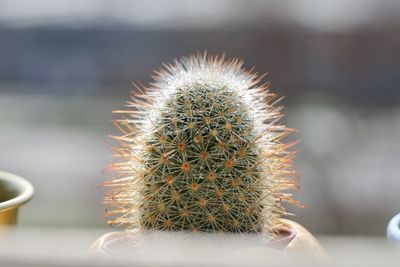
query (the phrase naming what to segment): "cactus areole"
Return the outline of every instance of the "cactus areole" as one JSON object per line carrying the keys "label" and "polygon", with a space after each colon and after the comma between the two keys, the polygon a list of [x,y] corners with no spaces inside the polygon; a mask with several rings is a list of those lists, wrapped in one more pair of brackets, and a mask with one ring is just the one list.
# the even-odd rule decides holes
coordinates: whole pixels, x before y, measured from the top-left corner
{"label": "cactus areole", "polygon": [[114,123],[122,134],[112,137],[119,141],[116,158],[112,166],[114,177],[103,185],[111,187],[105,198],[105,204],[109,206],[107,213],[115,217],[111,224],[124,225],[131,229],[243,233],[254,233],[271,232],[279,223],[280,216],[287,214],[281,202],[299,203],[292,198],[291,190],[299,188],[292,162],[294,154],[289,148],[295,143],[284,143],[283,139],[294,130],[281,124],[281,106],[275,106],[279,100],[268,88],[269,83],[262,83],[260,76],[242,68],[242,62],[238,60],[227,60],[223,57],[213,57],[201,54],[167,64],[155,74],[154,81],[148,87],[137,86],[130,101],[125,105],[125,110],[115,111],[119,116]]}

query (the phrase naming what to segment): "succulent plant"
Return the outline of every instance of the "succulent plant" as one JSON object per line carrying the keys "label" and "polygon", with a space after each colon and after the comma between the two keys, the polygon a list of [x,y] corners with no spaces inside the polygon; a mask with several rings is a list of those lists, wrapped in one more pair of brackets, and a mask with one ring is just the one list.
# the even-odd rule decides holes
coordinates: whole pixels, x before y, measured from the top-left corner
{"label": "succulent plant", "polygon": [[120,116],[114,123],[122,134],[112,137],[120,142],[116,149],[117,159],[112,165],[114,177],[104,185],[112,187],[108,192],[104,201],[109,207],[107,214],[116,216],[111,224],[126,225],[130,228],[157,230],[215,232],[252,233],[273,231],[281,216],[287,213],[281,202],[298,203],[288,191],[299,188],[292,162],[295,153],[289,149],[295,142],[284,144],[283,139],[294,130],[281,124],[282,106],[275,106],[279,100],[268,88],[269,83],[261,83],[261,77],[251,71],[246,71],[242,68],[243,62],[236,59],[228,60],[222,57],[199,54],[166,65],[157,72],[153,82],[147,87],[137,85],[130,102],[126,103],[125,110],[115,111]]}

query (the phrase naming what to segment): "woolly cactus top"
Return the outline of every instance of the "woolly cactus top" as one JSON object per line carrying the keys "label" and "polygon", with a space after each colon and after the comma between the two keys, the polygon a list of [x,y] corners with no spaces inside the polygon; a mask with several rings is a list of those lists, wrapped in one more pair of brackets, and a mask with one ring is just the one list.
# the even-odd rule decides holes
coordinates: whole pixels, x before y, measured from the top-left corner
{"label": "woolly cactus top", "polygon": [[282,205],[283,201],[297,203],[286,190],[299,188],[292,165],[293,153],[287,149],[294,143],[285,144],[281,140],[293,131],[280,123],[282,107],[275,106],[278,99],[268,89],[268,84],[261,84],[261,78],[256,74],[242,69],[242,62],[237,60],[225,61],[223,57],[208,57],[204,54],[182,59],[158,71],[149,87],[138,87],[130,102],[126,104],[127,110],[115,111],[122,116],[115,122],[122,135],[113,137],[119,141],[118,158],[113,165],[115,176],[104,184],[112,187],[104,199],[110,207],[106,213],[117,216],[111,223],[127,225],[130,229],[135,228],[158,230],[217,232],[264,232],[273,230],[279,222],[279,217],[287,213]]}

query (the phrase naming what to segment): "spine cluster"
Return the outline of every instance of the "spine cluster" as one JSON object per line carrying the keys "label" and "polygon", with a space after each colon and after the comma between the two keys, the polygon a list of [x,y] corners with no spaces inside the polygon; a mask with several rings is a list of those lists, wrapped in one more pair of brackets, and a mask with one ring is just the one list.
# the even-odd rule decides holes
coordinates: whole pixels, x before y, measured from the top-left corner
{"label": "spine cluster", "polygon": [[287,213],[282,205],[283,201],[298,204],[287,191],[299,188],[292,164],[294,153],[288,149],[295,143],[284,144],[281,140],[294,130],[279,123],[282,116],[281,107],[276,107],[276,96],[268,91],[268,84],[261,84],[261,77],[242,69],[242,63],[236,60],[225,61],[223,57],[208,57],[204,55],[198,55],[167,65],[158,72],[154,82],[148,87],[139,87],[124,111],[116,111],[121,117],[115,122],[122,135],[113,137],[121,144],[116,148],[118,160],[112,165],[115,175],[105,186],[112,186],[105,198],[105,203],[110,206],[107,213],[116,217],[112,223],[126,225],[130,228],[159,230],[216,232],[260,232],[271,231],[279,222],[279,218]]}

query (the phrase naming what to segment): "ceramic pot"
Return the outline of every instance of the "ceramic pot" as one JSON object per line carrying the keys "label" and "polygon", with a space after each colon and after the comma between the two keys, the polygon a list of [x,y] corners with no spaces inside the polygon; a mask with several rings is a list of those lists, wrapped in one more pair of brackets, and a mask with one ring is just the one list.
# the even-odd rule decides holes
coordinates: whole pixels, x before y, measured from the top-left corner
{"label": "ceramic pot", "polygon": [[[154,255],[160,256],[164,259],[169,256],[174,260],[181,255],[186,254],[185,259],[195,259],[196,254],[205,255],[206,253],[198,253],[202,248],[206,247],[216,255],[221,255],[221,253],[215,251],[215,248],[222,251],[221,247],[227,248],[223,250],[228,260],[235,259],[235,262],[251,257],[253,259],[271,259],[275,260],[284,257],[310,255],[319,258],[324,258],[326,254],[319,242],[303,227],[299,224],[290,220],[282,220],[283,226],[277,229],[281,237],[270,240],[254,241],[254,239],[249,242],[241,242],[250,235],[243,234],[242,236],[237,237],[237,246],[228,247],[225,243],[223,246],[213,246],[214,243],[206,239],[202,239],[203,245],[199,245],[200,250],[196,247],[199,243],[197,239],[195,243],[183,244],[175,247],[169,245],[168,241],[163,240],[167,248],[168,252],[158,252],[157,245],[161,244],[160,239],[153,239],[148,243],[151,243],[148,250],[150,258],[154,260]],[[128,232],[113,232],[105,234],[92,244],[89,250],[90,254],[106,256],[123,256],[136,257],[145,255],[146,251],[143,253],[136,253],[138,243],[143,244],[140,242],[136,242],[138,232]],[[142,257],[141,260],[145,263],[149,257]],[[202,260],[203,256],[195,261]],[[191,249],[187,249],[189,245]],[[262,240],[258,237],[257,240]],[[193,253],[193,255],[188,254]]]}
{"label": "ceramic pot", "polygon": [[389,242],[390,243],[395,245],[400,246],[400,214],[398,214],[392,218],[387,227],[387,238]]}
{"label": "ceramic pot", "polygon": [[32,185],[26,180],[16,175],[6,172],[0,171],[0,227],[5,226],[11,226],[17,224],[18,211],[20,207],[30,200],[33,196],[34,190]]}

